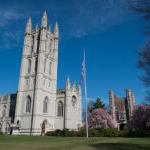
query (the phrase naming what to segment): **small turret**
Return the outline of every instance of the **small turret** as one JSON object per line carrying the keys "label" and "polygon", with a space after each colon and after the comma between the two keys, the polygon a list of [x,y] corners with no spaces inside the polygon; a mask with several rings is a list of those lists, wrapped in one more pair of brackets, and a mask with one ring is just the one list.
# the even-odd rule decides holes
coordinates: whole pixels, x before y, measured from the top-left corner
{"label": "small turret", "polygon": [[131,90],[130,89],[126,89],[126,96],[129,97],[131,96]]}
{"label": "small turret", "polygon": [[112,90],[110,90],[109,93],[109,99],[110,113],[111,115],[115,126],[117,126],[116,122],[115,109],[115,101],[114,94]]}
{"label": "small turret", "polygon": [[41,26],[43,28],[47,28],[47,15],[46,11],[44,11],[42,19]]}
{"label": "small turret", "polygon": [[79,84],[77,88],[78,90],[78,94],[81,95],[81,85]]}
{"label": "small turret", "polygon": [[66,85],[66,90],[70,90],[70,82],[69,78],[67,78]]}
{"label": "small turret", "polygon": [[133,92],[131,94],[133,102],[134,107],[135,105],[135,98]]}
{"label": "small turret", "polygon": [[112,90],[110,90],[109,93],[109,97],[112,97],[114,95]]}
{"label": "small turret", "polygon": [[131,90],[130,89],[126,89],[126,99],[128,110],[128,120],[130,120],[133,114],[134,108],[134,96]]}
{"label": "small turret", "polygon": [[50,25],[48,28],[48,32],[50,35]]}
{"label": "small turret", "polygon": [[109,93],[109,98],[110,110],[112,114],[112,110],[114,106],[114,94],[112,90],[110,90]]}
{"label": "small turret", "polygon": [[54,37],[57,38],[59,37],[59,30],[58,23],[56,22],[54,30]]}
{"label": "small turret", "polygon": [[31,33],[32,29],[32,26],[31,17],[29,17],[28,21],[27,21],[25,33],[27,34]]}
{"label": "small turret", "polygon": [[72,86],[72,90],[75,90],[76,91],[77,86],[74,82]]}

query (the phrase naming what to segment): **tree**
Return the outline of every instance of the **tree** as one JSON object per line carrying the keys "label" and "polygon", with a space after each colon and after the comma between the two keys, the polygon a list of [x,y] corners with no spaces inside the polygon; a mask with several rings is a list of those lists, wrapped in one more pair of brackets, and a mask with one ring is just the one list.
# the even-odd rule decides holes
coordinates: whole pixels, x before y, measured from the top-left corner
{"label": "tree", "polygon": [[105,105],[100,98],[97,98],[96,101],[91,101],[88,106],[88,111],[91,112],[95,109],[101,108],[105,108]]}
{"label": "tree", "polygon": [[114,128],[114,125],[111,117],[108,112],[104,109],[102,108],[98,108],[100,109],[94,109],[89,115],[88,124],[89,122],[89,128]]}
{"label": "tree", "polygon": [[142,130],[150,131],[150,106],[139,105],[141,106],[137,106],[133,114],[133,116],[131,122],[131,129],[133,129],[137,131],[144,131]]}
{"label": "tree", "polygon": [[148,22],[150,18],[150,0],[128,0],[129,2],[129,7],[136,12],[141,13],[139,14],[143,15],[144,19],[146,19]]}
{"label": "tree", "polygon": [[[139,57],[138,66],[142,71],[143,69],[143,76],[141,78],[147,88],[147,98],[149,101],[150,103],[150,40],[149,40],[143,49],[139,51]],[[132,10],[133,10],[143,16],[143,17],[146,21],[148,23],[148,27],[146,32],[149,34],[150,34],[150,0],[129,0],[129,4]]]}
{"label": "tree", "polygon": [[[144,83],[146,87],[148,87],[149,90],[150,86],[150,41],[141,52],[140,50],[139,53],[139,57],[140,55],[138,63],[138,67],[144,71],[144,74],[142,78],[141,78]],[[150,97],[150,96],[148,92],[148,97]]]}

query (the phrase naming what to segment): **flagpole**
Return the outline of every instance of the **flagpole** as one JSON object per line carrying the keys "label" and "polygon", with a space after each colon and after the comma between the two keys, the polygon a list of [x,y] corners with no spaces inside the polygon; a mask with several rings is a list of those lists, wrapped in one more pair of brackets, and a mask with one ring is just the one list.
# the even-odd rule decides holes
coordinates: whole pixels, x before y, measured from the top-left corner
{"label": "flagpole", "polygon": [[87,93],[86,80],[86,70],[85,57],[85,50],[84,53],[84,72],[85,70],[84,75],[84,91],[85,95],[86,109],[86,138],[88,138],[88,104]]}

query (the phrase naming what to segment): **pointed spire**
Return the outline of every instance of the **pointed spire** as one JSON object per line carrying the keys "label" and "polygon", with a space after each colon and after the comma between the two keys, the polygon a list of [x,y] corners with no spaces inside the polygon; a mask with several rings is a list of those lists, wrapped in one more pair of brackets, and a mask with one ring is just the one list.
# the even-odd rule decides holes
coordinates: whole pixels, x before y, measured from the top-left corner
{"label": "pointed spire", "polygon": [[73,82],[72,88],[76,89],[74,88],[76,88],[76,84],[74,83]]}
{"label": "pointed spire", "polygon": [[130,92],[131,90],[127,88],[126,91],[126,92]]}
{"label": "pointed spire", "polygon": [[135,105],[135,98],[133,92],[131,94],[133,102],[133,105]]}
{"label": "pointed spire", "polygon": [[70,89],[70,81],[68,76],[66,83],[66,89]]}
{"label": "pointed spire", "polygon": [[46,11],[44,11],[41,24],[41,27],[46,28],[47,26],[47,15]]}
{"label": "pointed spire", "polygon": [[78,84],[78,91],[80,95],[81,93],[81,86],[82,85]]}
{"label": "pointed spire", "polygon": [[36,31],[38,31],[38,24],[36,24]]}
{"label": "pointed spire", "polygon": [[48,32],[50,35],[50,24],[48,28]]}
{"label": "pointed spire", "polygon": [[129,97],[130,97],[132,92],[131,91],[130,89],[126,89],[126,96]]}
{"label": "pointed spire", "polygon": [[26,25],[26,29],[25,33],[31,33],[32,27],[31,17],[29,17],[29,18]]}
{"label": "pointed spire", "polygon": [[109,94],[110,96],[114,95],[113,91],[111,90],[110,89]]}
{"label": "pointed spire", "polygon": [[59,34],[59,30],[58,23],[56,22],[54,30],[54,36],[58,38]]}

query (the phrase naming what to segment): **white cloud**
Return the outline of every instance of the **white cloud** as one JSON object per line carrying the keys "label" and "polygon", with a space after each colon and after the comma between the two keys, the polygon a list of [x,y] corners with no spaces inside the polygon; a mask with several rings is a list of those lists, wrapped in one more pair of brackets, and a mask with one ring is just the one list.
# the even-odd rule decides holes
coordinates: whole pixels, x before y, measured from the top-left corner
{"label": "white cloud", "polygon": [[[35,20],[39,22],[42,16],[43,11],[42,6],[48,11],[48,16],[50,23],[55,24],[53,23],[57,20],[59,22],[60,28],[60,35],[64,38],[80,38],[93,33],[104,31],[113,26],[123,22],[128,19],[128,13],[126,5],[126,1],[120,0],[85,0],[81,1],[75,0],[70,0],[68,3],[64,0],[64,4],[60,1],[48,1],[44,3],[41,3],[41,6],[37,5],[37,7],[32,7],[26,3],[21,3],[20,5],[16,4],[15,7],[3,8],[1,6],[0,11],[1,20],[0,23],[0,36],[4,38],[0,40],[0,47],[4,47],[8,48],[15,45],[20,44],[20,41],[23,40],[23,37],[19,37],[24,30],[23,26],[20,26],[16,28],[16,21],[18,23],[20,19],[25,20],[29,15],[33,16],[33,24]],[[10,26],[15,26],[14,30],[11,30]]]}
{"label": "white cloud", "polygon": [[4,27],[6,25],[10,24],[10,21],[16,20],[20,18],[23,18],[25,16],[23,14],[18,11],[16,10],[18,9],[12,9],[14,8],[10,9],[6,9],[5,7],[5,9],[1,8],[0,11],[1,20],[0,23],[0,27]]}
{"label": "white cloud", "polygon": [[128,11],[126,2],[125,2],[121,0],[87,0],[82,2],[84,3],[78,3],[78,1],[74,0],[74,4],[73,15],[68,21],[70,22],[70,34],[74,37],[81,37],[94,32],[97,32],[105,30],[126,20],[127,18],[128,20]]}

